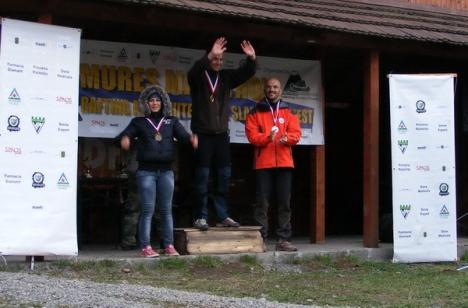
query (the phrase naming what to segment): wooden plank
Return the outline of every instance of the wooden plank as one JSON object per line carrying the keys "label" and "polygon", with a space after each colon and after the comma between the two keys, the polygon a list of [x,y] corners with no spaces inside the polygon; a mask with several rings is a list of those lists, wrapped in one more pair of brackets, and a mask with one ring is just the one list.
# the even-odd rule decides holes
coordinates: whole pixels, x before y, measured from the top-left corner
{"label": "wooden plank", "polygon": [[261,239],[253,242],[251,241],[241,241],[219,242],[215,242],[206,244],[194,243],[187,243],[187,252],[190,254],[203,254],[201,253],[210,254],[231,253],[254,252],[263,252],[263,248]]}
{"label": "wooden plank", "polygon": [[199,229],[195,228],[174,228],[174,231],[193,232],[197,232],[220,231],[224,231],[228,232],[231,231],[246,231],[250,230],[254,231],[258,231],[262,228],[259,226],[241,226],[237,228],[227,227],[210,227],[208,231],[200,231]]}
{"label": "wooden plank", "polygon": [[190,240],[219,240],[243,238],[256,238],[260,236],[260,232],[256,231],[240,231],[236,233],[218,232],[208,232],[210,233],[200,231],[199,233],[194,232],[188,233],[187,234],[187,239]]}
{"label": "wooden plank", "polygon": [[378,247],[379,238],[378,225],[379,201],[379,52],[373,51],[367,55],[364,73],[364,95],[363,118],[363,197],[364,201],[363,216],[363,239],[365,247]]}

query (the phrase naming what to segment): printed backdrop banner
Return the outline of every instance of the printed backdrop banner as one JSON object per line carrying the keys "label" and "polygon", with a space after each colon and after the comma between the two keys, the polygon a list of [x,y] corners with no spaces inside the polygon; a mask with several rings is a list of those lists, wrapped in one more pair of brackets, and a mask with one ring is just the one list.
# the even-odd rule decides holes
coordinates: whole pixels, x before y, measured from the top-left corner
{"label": "printed backdrop banner", "polygon": [[[94,137],[113,138],[125,128],[133,116],[139,116],[137,97],[145,84],[159,84],[164,87],[170,95],[173,105],[173,114],[179,118],[185,127],[189,130],[191,115],[191,100],[186,76],[193,63],[204,55],[204,51],[200,50],[122,43],[82,40],[81,47],[80,92],[79,135],[83,137]],[[321,69],[319,61],[258,57],[259,64],[256,75],[235,90],[231,102],[231,118],[230,122],[231,142],[238,143],[247,143],[244,130],[245,119],[249,111],[263,96],[263,81],[269,77],[277,77],[284,87],[283,100],[288,102],[292,110],[300,118],[303,136],[299,144],[323,144],[323,137],[321,95]],[[239,63],[245,59],[245,55],[226,53],[224,67],[229,69],[238,67]]]}
{"label": "printed backdrop banner", "polygon": [[8,19],[2,19],[1,32],[0,75],[0,142],[1,146],[0,157],[1,180],[0,185],[0,255],[77,255],[76,197],[78,125],[77,117],[78,103],[80,30]]}
{"label": "printed backdrop banner", "polygon": [[457,261],[455,167],[454,116],[454,74],[444,75],[389,75],[390,89],[393,194],[394,262],[412,262]]}

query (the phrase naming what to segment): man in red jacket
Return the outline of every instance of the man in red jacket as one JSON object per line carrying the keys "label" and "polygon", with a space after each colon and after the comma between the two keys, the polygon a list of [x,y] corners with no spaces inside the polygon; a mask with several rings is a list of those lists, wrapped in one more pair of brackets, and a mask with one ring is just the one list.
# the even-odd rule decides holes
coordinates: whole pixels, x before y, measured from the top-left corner
{"label": "man in red jacket", "polygon": [[266,239],[268,232],[268,210],[272,194],[275,194],[278,210],[278,224],[276,232],[277,238],[276,251],[294,251],[298,250],[290,243],[291,231],[291,221],[290,199],[292,172],[294,165],[292,154],[292,147],[298,143],[301,136],[301,132],[298,118],[290,112],[287,104],[281,100],[281,84],[278,79],[272,78],[266,81],[264,89],[265,98],[256,104],[255,108],[247,116],[245,128],[247,137],[250,143],[256,147],[254,153],[257,189],[257,203],[254,215],[261,228],[262,237]]}

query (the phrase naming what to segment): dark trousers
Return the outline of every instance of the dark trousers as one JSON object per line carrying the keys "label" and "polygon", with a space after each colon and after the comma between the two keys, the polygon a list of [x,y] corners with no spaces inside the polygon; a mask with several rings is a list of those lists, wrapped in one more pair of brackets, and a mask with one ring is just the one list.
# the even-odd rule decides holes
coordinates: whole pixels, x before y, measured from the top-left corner
{"label": "dark trousers", "polygon": [[268,234],[268,212],[273,196],[276,198],[277,210],[278,213],[276,234],[278,239],[290,240],[291,234],[291,222],[290,197],[292,177],[292,168],[271,168],[269,169],[262,169],[256,170],[257,198],[257,204],[255,208],[254,216],[256,220],[261,226],[261,233],[263,238],[266,238]]}
{"label": "dark trousers", "polygon": [[195,162],[196,214],[196,218],[201,218],[208,219],[208,189],[210,169],[214,168],[214,183],[213,202],[217,214],[217,218],[221,221],[228,217],[228,201],[229,187],[231,172],[230,149],[230,140],[228,132],[220,134],[209,135],[205,134],[198,134],[198,147],[195,153]]}

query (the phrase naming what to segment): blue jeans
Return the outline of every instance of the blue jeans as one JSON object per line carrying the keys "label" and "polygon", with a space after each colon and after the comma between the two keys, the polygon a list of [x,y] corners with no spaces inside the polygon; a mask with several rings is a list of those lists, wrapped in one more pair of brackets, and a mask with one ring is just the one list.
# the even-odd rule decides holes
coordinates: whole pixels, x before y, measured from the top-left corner
{"label": "blue jeans", "polygon": [[[227,203],[229,191],[229,185],[231,173],[231,167],[215,168],[216,173],[215,180],[215,190],[213,200],[214,205],[218,219],[222,221],[228,217]],[[196,186],[197,218],[202,218],[206,220],[208,219],[208,192],[209,168],[195,168],[195,174]]]}
{"label": "blue jeans", "polygon": [[172,170],[164,171],[154,171],[138,170],[136,174],[140,204],[139,231],[139,239],[141,248],[150,244],[151,225],[156,203],[157,203],[160,216],[163,244],[165,248],[173,243],[173,230],[172,207],[172,201],[174,186],[174,174]]}

